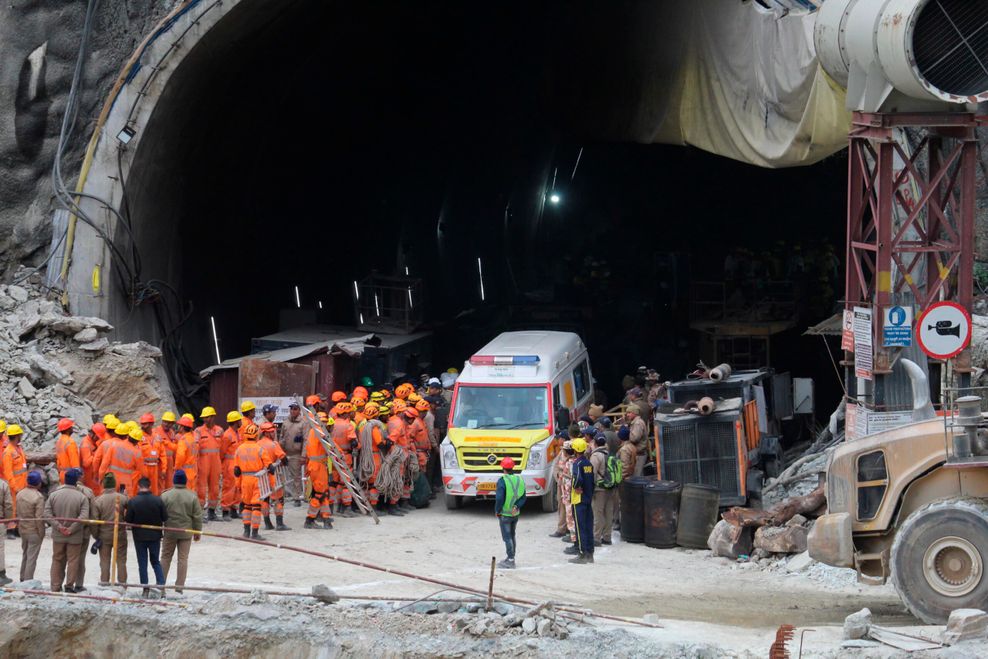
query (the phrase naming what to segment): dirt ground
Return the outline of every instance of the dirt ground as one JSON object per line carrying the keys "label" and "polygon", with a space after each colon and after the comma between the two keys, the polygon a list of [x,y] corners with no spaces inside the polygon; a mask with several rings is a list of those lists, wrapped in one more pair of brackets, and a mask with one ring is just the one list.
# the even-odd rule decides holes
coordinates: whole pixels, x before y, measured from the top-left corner
{"label": "dirt ground", "polygon": [[[497,570],[494,591],[507,595],[579,605],[602,612],[631,617],[653,614],[663,621],[664,630],[635,631],[660,640],[702,639],[724,649],[767,649],[778,626],[787,623],[802,627],[839,626],[847,615],[868,606],[878,624],[897,625],[917,624],[905,611],[891,587],[858,586],[847,571],[830,571],[825,577],[743,568],[724,559],[714,559],[706,550],[658,550],[621,542],[618,533],[612,546],[598,548],[594,566],[569,565],[562,541],[547,536],[554,528],[555,515],[525,512],[518,526],[517,570]],[[503,558],[503,547],[490,504],[475,503],[457,511],[447,511],[439,501],[401,518],[383,516],[378,526],[370,518],[337,519],[333,530],[302,530],[305,508],[287,507],[286,521],[293,531],[263,533],[268,539],[285,545],[318,550],[486,590],[491,556]],[[341,594],[387,597],[428,595],[440,587],[399,576],[279,549],[260,547],[218,538],[205,538],[192,548],[189,585],[308,590],[314,584],[325,583]],[[18,575],[19,542],[7,540],[7,574]],[[36,576],[47,586],[51,542],[46,540]],[[208,523],[205,530],[240,535],[240,522]],[[98,559],[88,555],[86,585],[97,582]],[[129,555],[130,582],[137,582],[136,557]],[[816,636],[818,642],[834,643],[833,633]]]}

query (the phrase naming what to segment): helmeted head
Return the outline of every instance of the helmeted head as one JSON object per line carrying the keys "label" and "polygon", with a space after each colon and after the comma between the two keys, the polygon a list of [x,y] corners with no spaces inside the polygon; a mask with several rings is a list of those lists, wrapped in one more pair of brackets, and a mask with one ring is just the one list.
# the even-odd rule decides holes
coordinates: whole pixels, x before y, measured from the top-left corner
{"label": "helmeted head", "polygon": [[166,411],[161,417],[162,425],[166,430],[170,430],[172,426],[176,421],[176,416],[174,412],[170,411]]}
{"label": "helmeted head", "polygon": [[272,435],[276,432],[277,428],[275,424],[270,422],[262,422],[259,428],[261,435]]}
{"label": "helmeted head", "polygon": [[6,432],[7,436],[10,441],[15,444],[19,444],[22,438],[23,432],[22,427],[16,424],[12,424],[6,427]]}
{"label": "helmeted head", "polygon": [[[72,419],[68,418],[61,418],[57,423],[57,428],[59,432],[66,433],[70,433],[74,427],[75,423]],[[8,433],[9,436],[9,430]]]}
{"label": "helmeted head", "polygon": [[240,407],[240,411],[245,418],[252,419],[256,413],[256,406],[251,400],[247,400],[242,403]]}
{"label": "helmeted head", "polygon": [[139,426],[131,429],[129,433],[129,437],[130,441],[136,443],[143,439],[144,434]]}
{"label": "helmeted head", "polygon": [[103,417],[102,421],[105,427],[110,431],[114,431],[121,422],[116,416],[111,414],[108,414]]}
{"label": "helmeted head", "polygon": [[578,454],[582,454],[586,452],[587,446],[587,442],[581,436],[571,441],[571,446],[574,452]]}
{"label": "helmeted head", "polygon": [[409,383],[402,383],[395,388],[394,394],[396,398],[404,400],[407,399],[410,394],[414,392],[413,386]]}
{"label": "helmeted head", "polygon": [[269,422],[273,422],[277,415],[279,409],[277,405],[271,404],[265,404],[262,408],[262,414],[265,419]]}
{"label": "helmeted head", "polygon": [[244,436],[245,440],[250,441],[256,441],[258,437],[258,428],[256,424],[250,423],[244,430]]}
{"label": "helmeted head", "polygon": [[378,417],[380,412],[380,408],[378,404],[374,402],[370,402],[365,405],[363,412],[364,416],[369,419],[374,419]]}
{"label": "helmeted head", "polygon": [[107,430],[104,424],[100,423],[96,423],[91,426],[90,432],[91,436],[99,440],[105,440],[108,436]]}
{"label": "helmeted head", "polygon": [[359,398],[366,401],[369,397],[368,389],[363,386],[358,386],[354,388],[352,394],[351,399],[355,398]]}
{"label": "helmeted head", "polygon": [[177,422],[178,425],[190,431],[194,426],[194,420],[191,414],[183,414]]}
{"label": "helmeted head", "polygon": [[506,457],[501,460],[501,467],[504,472],[510,472],[514,470],[515,465],[514,460],[510,457]]}

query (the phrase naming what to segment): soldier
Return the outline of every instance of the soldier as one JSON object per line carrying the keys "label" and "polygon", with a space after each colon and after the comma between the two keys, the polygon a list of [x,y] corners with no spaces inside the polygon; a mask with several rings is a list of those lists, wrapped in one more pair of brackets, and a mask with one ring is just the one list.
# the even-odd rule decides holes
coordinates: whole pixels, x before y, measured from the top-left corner
{"label": "soldier", "polygon": [[95,500],[92,518],[106,522],[108,524],[94,525],[91,530],[100,559],[100,571],[99,586],[108,586],[111,582],[111,569],[114,535],[117,539],[116,572],[116,582],[126,583],[127,579],[126,557],[128,548],[126,526],[115,526],[113,522],[124,522],[128,497],[121,492],[116,491],[117,482],[113,473],[107,473],[102,480],[103,491]]}
{"label": "soldier", "polygon": [[629,405],[626,410],[625,418],[627,426],[629,430],[629,442],[635,447],[636,453],[636,460],[634,472],[633,476],[639,476],[643,475],[643,469],[646,461],[648,449],[647,444],[648,437],[647,426],[640,416],[639,410],[636,405]]}
{"label": "soldier", "polygon": [[569,476],[574,455],[568,433],[562,431],[557,435],[564,440],[561,451],[556,456],[554,471],[557,489],[558,514],[557,519],[557,529],[549,537],[560,537],[565,542],[576,543],[575,524],[572,512],[572,507],[569,503],[572,480]]}
{"label": "soldier", "polygon": [[42,483],[42,474],[37,471],[31,471],[27,477],[27,487],[17,493],[16,501],[21,539],[22,556],[20,574],[20,581],[26,581],[34,579],[37,559],[45,537],[45,523],[41,520],[44,516],[45,500],[39,489]]}
{"label": "soldier", "polygon": [[89,501],[85,494],[76,487],[80,474],[79,470],[70,466],[62,475],[65,483],[49,495],[45,508],[44,516],[53,530],[52,538],[53,544],[51,575],[51,592],[62,592],[63,586],[66,592],[76,592],[79,559],[85,543],[84,526],[81,522],[64,520],[89,518]]}

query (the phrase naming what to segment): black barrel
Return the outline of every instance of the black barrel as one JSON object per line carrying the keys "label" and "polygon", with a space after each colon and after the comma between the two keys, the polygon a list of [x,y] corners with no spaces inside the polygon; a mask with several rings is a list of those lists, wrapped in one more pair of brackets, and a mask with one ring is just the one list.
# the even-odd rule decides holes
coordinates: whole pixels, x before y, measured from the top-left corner
{"label": "black barrel", "polygon": [[677,545],[677,524],[682,487],[678,482],[661,480],[647,483],[644,488],[643,496],[644,504],[644,542],[647,546],[655,548],[670,548]]}
{"label": "black barrel", "polygon": [[720,495],[718,487],[700,484],[685,484],[681,491],[678,521],[677,541],[680,546],[692,548],[706,548],[708,539],[717,521]]}
{"label": "black barrel", "polygon": [[640,543],[644,542],[644,486],[650,482],[655,482],[656,477],[635,477],[622,481],[620,488],[620,528],[621,538],[623,542]]}

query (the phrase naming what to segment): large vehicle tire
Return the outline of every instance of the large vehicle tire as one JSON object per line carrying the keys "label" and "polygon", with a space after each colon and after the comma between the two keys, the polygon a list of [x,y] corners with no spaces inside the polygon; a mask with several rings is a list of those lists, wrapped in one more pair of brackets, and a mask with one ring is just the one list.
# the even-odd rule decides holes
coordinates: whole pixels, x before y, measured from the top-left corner
{"label": "large vehicle tire", "polygon": [[550,482],[548,492],[539,498],[542,511],[550,513],[557,512],[558,510],[559,503],[557,495],[557,489],[554,482]]}
{"label": "large vehicle tire", "polygon": [[464,497],[457,496],[453,496],[448,494],[444,494],[444,499],[445,505],[448,510],[456,510],[462,508],[463,504]]}
{"label": "large vehicle tire", "polygon": [[891,573],[895,587],[906,606],[916,617],[929,624],[944,624],[952,610],[963,608],[984,608],[988,600],[988,580],[985,576],[985,568],[988,563],[988,504],[976,498],[951,498],[930,503],[911,514],[897,531],[891,554]]}

